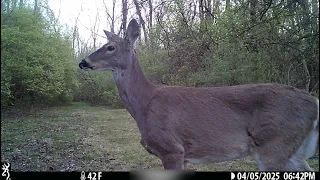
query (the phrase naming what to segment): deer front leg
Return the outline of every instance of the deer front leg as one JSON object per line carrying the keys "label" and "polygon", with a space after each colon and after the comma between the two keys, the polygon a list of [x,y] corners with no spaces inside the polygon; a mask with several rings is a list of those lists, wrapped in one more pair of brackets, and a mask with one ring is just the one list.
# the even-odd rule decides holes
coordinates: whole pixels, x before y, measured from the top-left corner
{"label": "deer front leg", "polygon": [[141,138],[140,143],[145,149],[148,153],[157,156],[155,157],[159,157],[158,154],[157,154],[147,145],[143,139],[144,138]]}
{"label": "deer front leg", "polygon": [[164,156],[163,156],[161,160],[162,160],[163,166],[165,170],[184,170],[184,153],[171,153],[173,154],[168,154]]}

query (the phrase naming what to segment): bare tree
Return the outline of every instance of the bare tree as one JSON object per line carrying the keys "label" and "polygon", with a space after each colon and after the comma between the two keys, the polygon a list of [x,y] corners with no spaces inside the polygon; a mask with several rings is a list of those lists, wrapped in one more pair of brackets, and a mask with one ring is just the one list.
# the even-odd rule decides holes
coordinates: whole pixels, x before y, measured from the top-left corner
{"label": "bare tree", "polygon": [[34,11],[36,14],[39,10],[39,0],[35,0],[34,3]]}
{"label": "bare tree", "polygon": [[214,0],[213,9],[213,14],[217,13],[217,11],[219,11],[221,3],[220,0]]}
{"label": "bare tree", "polygon": [[125,29],[127,25],[127,21],[128,9],[128,1],[126,0],[122,0],[122,23],[120,31],[122,30],[123,34],[124,36],[125,34]]}
{"label": "bare tree", "polygon": [[6,0],[7,4],[6,2],[7,7],[6,5],[7,11],[8,14],[10,11],[10,0]]}
{"label": "bare tree", "polygon": [[205,18],[208,19],[214,18],[212,11],[212,9],[211,0],[206,0],[205,3]]}
{"label": "bare tree", "polygon": [[97,12],[93,26],[93,28],[91,28],[91,35],[93,39],[93,46],[94,50],[96,50],[97,36],[98,32],[97,32],[99,28],[100,23],[99,10],[97,6]]}
{"label": "bare tree", "polygon": [[19,9],[23,8],[24,4],[24,2],[25,1],[21,0],[19,2]]}
{"label": "bare tree", "polygon": [[200,22],[202,23],[204,20],[204,0],[199,0],[199,14]]}
{"label": "bare tree", "polygon": [[17,0],[12,0],[12,9],[15,9],[17,5]]}
{"label": "bare tree", "polygon": [[153,6],[152,2],[153,4],[152,0],[148,0],[149,8],[149,26],[148,24],[149,28],[148,26],[149,30],[152,28],[153,13]]}
{"label": "bare tree", "polygon": [[229,9],[230,7],[230,0],[226,0],[226,9]]}
{"label": "bare tree", "polygon": [[77,57],[77,53],[81,52],[80,43],[80,41],[78,29],[78,22],[80,14],[82,11],[82,5],[81,3],[81,7],[76,19],[75,18],[75,23],[73,31],[72,46],[74,52],[74,56],[75,58]]}
{"label": "bare tree", "polygon": [[[145,22],[141,14],[141,10],[139,4],[137,0],[133,0],[134,4],[136,8],[136,11],[139,17],[140,26],[141,25],[143,30],[145,43],[147,43],[147,34],[145,24]],[[141,43],[141,36],[139,36],[139,39]]]}
{"label": "bare tree", "polygon": [[258,5],[257,1],[255,0],[250,0],[249,3],[250,10],[249,8],[250,13],[250,17],[252,22],[254,23],[256,18],[257,5]]}
{"label": "bare tree", "polygon": [[39,11],[40,6],[42,8],[43,8],[44,11],[45,9],[46,17],[50,19],[49,20],[51,26],[54,32],[59,32],[60,29],[59,20],[61,9],[61,2],[60,0],[60,5],[58,13],[58,14],[57,18],[54,12],[50,7],[48,0],[44,0],[41,4],[41,5],[38,4],[36,8],[35,12]]}
{"label": "bare tree", "polygon": [[115,33],[115,10],[116,0],[113,0],[112,5],[112,11],[110,15],[109,10],[104,0],[103,2],[105,9],[106,15],[107,13],[108,20],[110,24],[110,29],[112,33]]}

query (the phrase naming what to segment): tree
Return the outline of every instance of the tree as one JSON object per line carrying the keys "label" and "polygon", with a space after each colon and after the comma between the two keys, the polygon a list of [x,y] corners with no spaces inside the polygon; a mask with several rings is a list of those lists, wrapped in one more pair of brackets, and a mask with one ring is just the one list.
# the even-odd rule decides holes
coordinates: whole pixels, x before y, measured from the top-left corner
{"label": "tree", "polygon": [[18,104],[25,104],[50,103],[52,104],[70,102],[72,99],[72,92],[76,85],[74,71],[76,67],[73,60],[72,55],[71,43],[67,38],[62,36],[59,32],[48,32],[46,27],[48,26],[43,16],[38,14],[34,14],[34,11],[28,8],[14,9],[10,14],[6,13],[2,13],[1,32],[1,52],[2,62],[1,71],[4,88],[1,89],[1,96],[5,99],[1,101],[2,107],[7,105]]}
{"label": "tree", "polygon": [[122,35],[125,35],[125,31],[127,24],[128,7],[128,1],[126,0],[122,0],[122,22],[120,31],[121,29],[122,31]]}

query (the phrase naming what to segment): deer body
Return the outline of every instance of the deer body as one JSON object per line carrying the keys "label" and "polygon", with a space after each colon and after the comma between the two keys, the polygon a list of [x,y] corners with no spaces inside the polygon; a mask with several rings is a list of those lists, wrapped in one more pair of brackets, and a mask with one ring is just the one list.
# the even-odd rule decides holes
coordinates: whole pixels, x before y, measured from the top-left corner
{"label": "deer body", "polygon": [[[315,98],[304,93],[300,94],[291,89],[287,86],[272,84],[261,84],[257,85],[248,85],[214,88],[160,87],[156,89],[154,97],[150,103],[151,105],[147,111],[146,120],[150,133],[145,135],[151,143],[164,142],[168,141],[167,150],[163,147],[163,151],[169,151],[172,147],[172,142],[182,149],[183,156],[186,162],[196,163],[217,162],[239,158],[247,156],[253,153],[283,153],[289,156],[293,153],[286,148],[281,150],[275,149],[276,152],[272,152],[273,146],[285,145],[286,144],[291,145],[293,150],[298,148],[304,139],[313,127],[313,124],[317,117],[317,106]],[[297,93],[304,98],[296,100]],[[279,139],[279,144],[273,142]],[[162,147],[156,147],[157,151]]]}
{"label": "deer body", "polygon": [[133,20],[129,24],[126,38],[122,39],[106,31],[109,43],[89,56],[79,64],[80,68],[103,69],[113,70],[114,79],[125,107],[136,121],[141,135],[141,143],[148,152],[160,158],[165,169],[184,169],[187,163],[205,163],[226,161],[253,155],[258,164],[260,170],[312,170],[306,162],[315,152],[318,147],[319,131],[318,127],[319,115],[319,104],[316,98],[303,91],[290,86],[275,84],[257,84],[223,87],[196,88],[176,86],[161,86],[152,84],[144,75],[132,45],[139,34],[137,21]]}

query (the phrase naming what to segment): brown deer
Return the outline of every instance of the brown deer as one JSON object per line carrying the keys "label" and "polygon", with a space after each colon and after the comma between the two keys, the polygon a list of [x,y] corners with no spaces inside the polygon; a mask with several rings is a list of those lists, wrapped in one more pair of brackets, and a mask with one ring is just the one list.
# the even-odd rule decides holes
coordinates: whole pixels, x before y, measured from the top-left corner
{"label": "brown deer", "polygon": [[140,27],[134,18],[129,24],[124,39],[108,31],[104,31],[109,41],[99,49],[80,62],[79,68],[90,70],[111,70],[121,98],[125,107],[135,120],[141,134],[141,143],[147,151],[161,159],[164,169],[185,169],[188,163],[204,163],[228,161],[253,155],[258,165],[260,171],[312,171],[306,160],[314,155],[317,150],[319,142],[319,100],[306,92],[290,86],[277,84],[252,84],[223,87],[207,87],[201,88],[155,85],[145,77],[141,68],[134,48],[134,44],[140,34]]}

